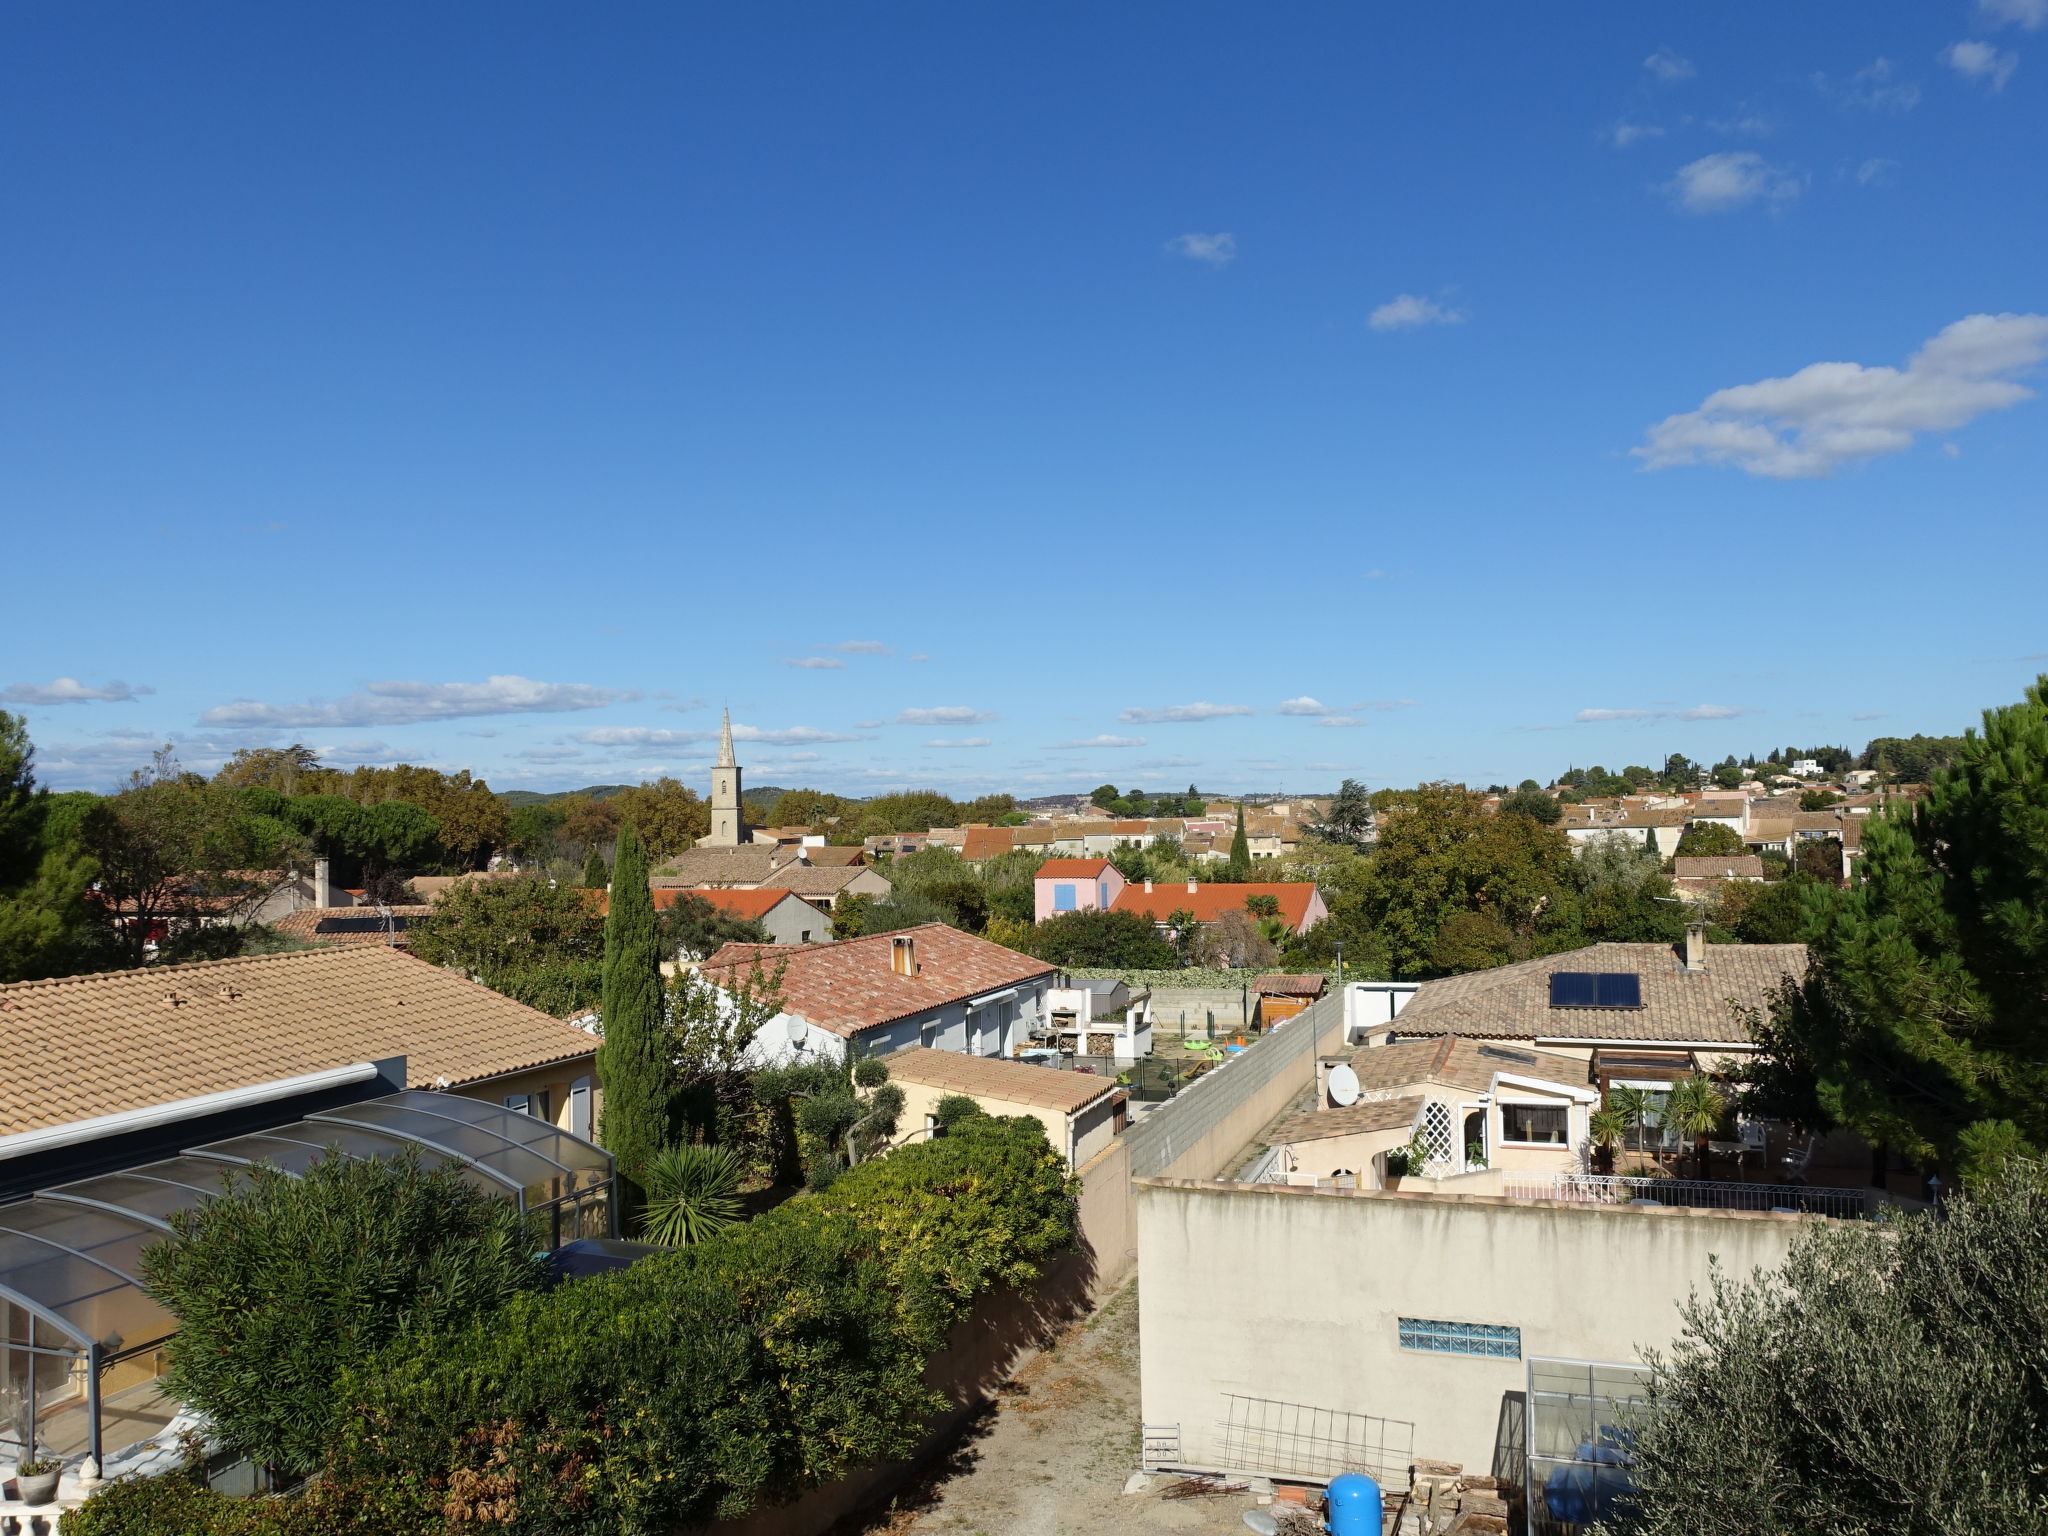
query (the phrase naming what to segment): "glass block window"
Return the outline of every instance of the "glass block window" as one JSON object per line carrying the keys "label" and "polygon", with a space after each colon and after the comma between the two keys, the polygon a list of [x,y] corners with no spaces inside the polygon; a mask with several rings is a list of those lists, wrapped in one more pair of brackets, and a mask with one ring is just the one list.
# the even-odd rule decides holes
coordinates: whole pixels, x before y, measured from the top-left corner
{"label": "glass block window", "polygon": [[1425,1105],[1421,1133],[1427,1160],[1430,1164],[1442,1164],[1450,1161],[1454,1150],[1451,1110],[1441,1102],[1432,1100]]}
{"label": "glass block window", "polygon": [[1522,1356],[1520,1329],[1516,1327],[1402,1317],[1398,1321],[1400,1347],[1427,1352],[1453,1353],[1519,1360]]}

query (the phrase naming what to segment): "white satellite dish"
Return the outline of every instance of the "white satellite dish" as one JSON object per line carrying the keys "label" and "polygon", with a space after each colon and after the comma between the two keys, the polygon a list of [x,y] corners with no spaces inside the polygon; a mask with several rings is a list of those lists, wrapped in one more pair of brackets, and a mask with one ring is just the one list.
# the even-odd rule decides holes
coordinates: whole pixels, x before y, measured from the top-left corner
{"label": "white satellite dish", "polygon": [[1331,1069],[1327,1078],[1327,1087],[1330,1098],[1334,1104],[1340,1107],[1352,1105],[1358,1101],[1360,1094],[1360,1085],[1353,1068],[1346,1064],[1339,1064]]}

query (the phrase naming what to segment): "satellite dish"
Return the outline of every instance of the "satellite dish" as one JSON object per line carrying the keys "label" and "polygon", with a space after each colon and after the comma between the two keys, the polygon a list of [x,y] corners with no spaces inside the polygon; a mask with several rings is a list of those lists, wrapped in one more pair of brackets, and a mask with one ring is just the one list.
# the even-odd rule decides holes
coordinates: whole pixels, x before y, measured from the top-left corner
{"label": "satellite dish", "polygon": [[1347,1064],[1339,1064],[1331,1069],[1326,1080],[1329,1096],[1333,1103],[1340,1107],[1352,1105],[1358,1101],[1360,1094],[1360,1084],[1352,1067]]}

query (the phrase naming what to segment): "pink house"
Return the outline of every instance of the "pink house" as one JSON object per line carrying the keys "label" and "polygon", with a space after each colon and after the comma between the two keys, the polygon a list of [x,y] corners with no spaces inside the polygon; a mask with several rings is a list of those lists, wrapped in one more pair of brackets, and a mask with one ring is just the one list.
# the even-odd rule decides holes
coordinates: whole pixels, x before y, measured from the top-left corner
{"label": "pink house", "polygon": [[1110,908],[1128,883],[1108,859],[1050,859],[1040,867],[1034,879],[1035,893],[1034,920],[1040,922],[1064,912]]}

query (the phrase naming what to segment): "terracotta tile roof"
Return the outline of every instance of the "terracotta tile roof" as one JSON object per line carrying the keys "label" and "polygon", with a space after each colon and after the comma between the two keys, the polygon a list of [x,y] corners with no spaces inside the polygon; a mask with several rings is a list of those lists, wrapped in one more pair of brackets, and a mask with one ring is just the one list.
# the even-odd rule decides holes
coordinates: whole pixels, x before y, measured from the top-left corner
{"label": "terracotta tile roof", "polygon": [[457,1085],[592,1055],[598,1042],[582,1031],[449,972],[383,946],[329,948],[0,985],[0,1047],[11,1068],[0,1080],[0,1135],[51,1126],[376,1059],[406,1055],[409,1087],[432,1087],[440,1076]]}
{"label": "terracotta tile roof", "polygon": [[1589,1064],[1582,1059],[1448,1035],[1359,1049],[1349,1061],[1364,1091],[1398,1090],[1434,1083],[1477,1092],[1487,1090],[1498,1073],[1535,1078],[1569,1087],[1586,1087],[1589,1083]]}
{"label": "terracotta tile roof", "polygon": [[793,857],[794,851],[773,845],[751,845],[737,848],[697,848],[677,855],[655,873],[654,883],[688,887],[702,884],[753,885],[765,880],[778,866]]}
{"label": "terracotta tile roof", "polygon": [[864,876],[890,884],[884,875],[864,865],[823,868],[805,865],[788,864],[761,880],[761,888],[794,892],[804,896],[832,896],[845,889],[848,885]]}
{"label": "terracotta tile roof", "polygon": [[1032,1065],[1026,1063],[914,1046],[901,1048],[881,1058],[888,1067],[892,1078],[984,1099],[1072,1113],[1118,1091],[1115,1080],[1101,1076]]}
{"label": "terracotta tile roof", "polygon": [[[1055,968],[1017,952],[935,922],[896,933],[878,934],[822,946],[726,945],[704,962],[701,972],[713,981],[733,981],[757,964],[770,974],[778,964],[787,964],[781,991],[786,1011],[843,1036],[1053,974]],[[914,940],[919,972],[915,977],[897,974],[892,968],[893,941],[904,936]]]}
{"label": "terracotta tile roof", "polygon": [[1691,807],[1650,808],[1637,806],[1624,807],[1588,804],[1562,806],[1563,814],[1557,825],[1566,831],[1595,829],[1638,830],[1651,827],[1683,826],[1698,813]]}
{"label": "terracotta tile roof", "polygon": [[1193,882],[1195,889],[1189,890],[1189,882],[1158,882],[1149,894],[1142,883],[1129,885],[1114,899],[1111,910],[1137,912],[1164,923],[1175,910],[1190,910],[1199,922],[1215,922],[1225,911],[1243,911],[1248,896],[1262,894],[1274,896],[1279,905],[1279,916],[1298,932],[1317,888],[1310,882],[1230,883]]}
{"label": "terracotta tile roof", "polygon": [[1108,859],[1093,859],[1058,858],[1046,860],[1035,873],[1034,879],[1064,878],[1077,879],[1095,878],[1114,867]]}
{"label": "terracotta tile roof", "polygon": [[1674,877],[1684,879],[1742,879],[1759,880],[1763,878],[1763,862],[1760,855],[1735,856],[1683,856],[1674,859]]}
{"label": "terracotta tile roof", "polygon": [[1328,988],[1328,978],[1317,973],[1301,974],[1274,973],[1258,977],[1252,984],[1252,992],[1264,996],[1320,998]]}
{"label": "terracotta tile roof", "polygon": [[382,913],[375,907],[304,908],[284,915],[271,924],[276,930],[317,945],[408,947],[407,927],[412,920],[432,914],[432,904],[390,906],[393,932],[386,932]]}
{"label": "terracotta tile roof", "polygon": [[[1708,945],[1706,971],[1686,974],[1674,947],[1661,944],[1601,943],[1565,953],[1424,983],[1397,1017],[1394,1028],[1399,1035],[1460,1035],[1512,1039],[1542,1038],[1747,1043],[1750,1037],[1736,1006],[1765,1009],[1782,980],[1803,976],[1808,961],[1805,945]],[[1640,976],[1644,1007],[1637,1009],[1550,1008],[1548,976],[1557,971],[1634,973]]]}
{"label": "terracotta tile roof", "polygon": [[865,859],[865,849],[860,846],[841,846],[828,845],[807,847],[802,851],[806,861],[816,867],[843,867],[864,865]]}
{"label": "terracotta tile roof", "polygon": [[1346,1135],[1388,1131],[1405,1131],[1412,1127],[1424,1101],[1421,1096],[1359,1102],[1348,1106],[1305,1112],[1290,1117],[1275,1125],[1265,1138],[1269,1145],[1296,1143]]}
{"label": "terracotta tile roof", "polygon": [[[788,890],[777,888],[747,889],[689,889],[663,886],[649,891],[656,911],[667,909],[686,896],[695,897],[735,916],[747,919],[758,919],[786,900],[803,900]],[[600,915],[609,914],[609,895],[607,891],[596,894],[596,905]]]}
{"label": "terracotta tile roof", "polygon": [[997,857],[1013,850],[1014,840],[1011,828],[978,828],[968,828],[961,849],[962,859],[969,861],[979,861]]}

